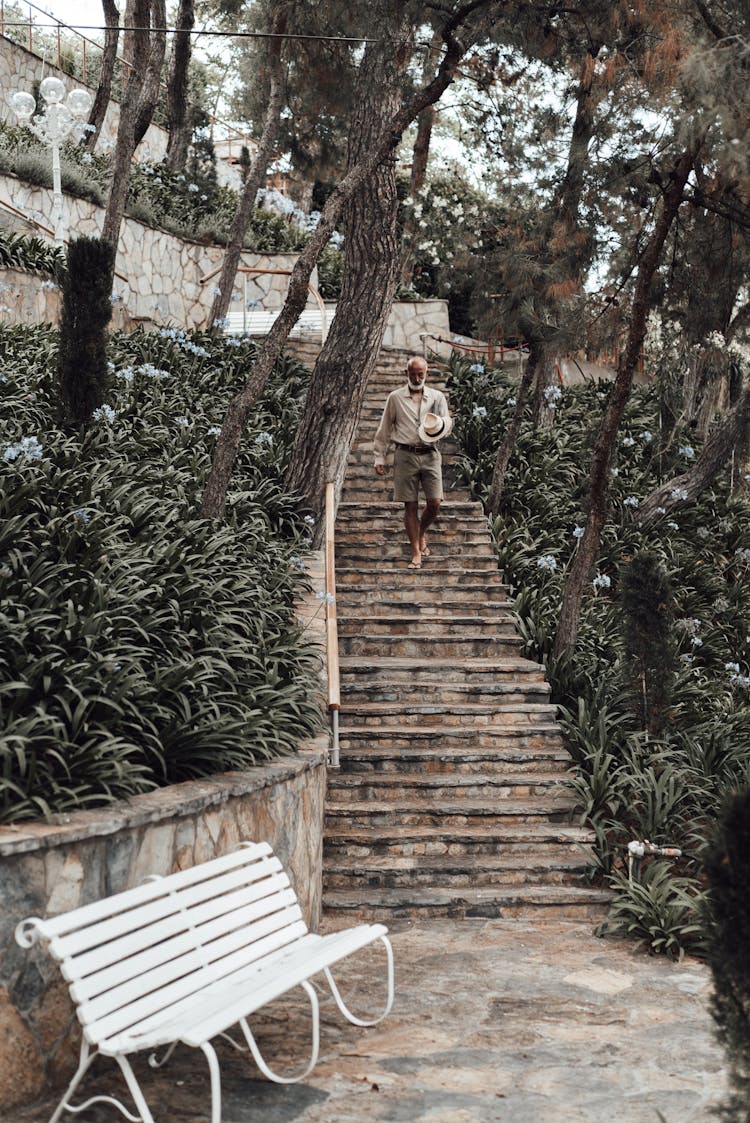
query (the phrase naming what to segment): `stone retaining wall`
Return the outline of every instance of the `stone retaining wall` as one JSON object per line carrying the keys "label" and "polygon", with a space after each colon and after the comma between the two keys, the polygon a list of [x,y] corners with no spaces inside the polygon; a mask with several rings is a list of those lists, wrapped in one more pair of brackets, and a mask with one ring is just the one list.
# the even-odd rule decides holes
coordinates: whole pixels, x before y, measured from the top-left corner
{"label": "stone retaining wall", "polygon": [[149,874],[165,874],[229,852],[242,840],[268,840],[290,875],[311,928],[319,924],[321,909],[322,830],[325,789],[325,735],[301,754],[249,769],[173,786],[104,809],[61,816],[54,825],[35,823],[0,828],[0,1118],[6,1118],[3,1109],[32,1101],[68,1079],[77,1064],[79,1037],[66,987],[57,968],[41,949],[22,950],[14,941],[16,923],[30,915],[53,915],[138,884]]}

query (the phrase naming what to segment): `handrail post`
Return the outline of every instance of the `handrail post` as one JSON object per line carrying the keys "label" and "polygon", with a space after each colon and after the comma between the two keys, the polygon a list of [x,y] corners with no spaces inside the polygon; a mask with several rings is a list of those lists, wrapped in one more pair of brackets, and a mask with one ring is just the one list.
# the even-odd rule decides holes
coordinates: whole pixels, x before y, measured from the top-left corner
{"label": "handrail post", "polygon": [[335,517],[335,487],[332,480],[326,483],[325,508],[325,613],[327,668],[327,702],[332,724],[331,767],[340,768],[338,713],[340,706],[340,685],[336,604],[334,531]]}

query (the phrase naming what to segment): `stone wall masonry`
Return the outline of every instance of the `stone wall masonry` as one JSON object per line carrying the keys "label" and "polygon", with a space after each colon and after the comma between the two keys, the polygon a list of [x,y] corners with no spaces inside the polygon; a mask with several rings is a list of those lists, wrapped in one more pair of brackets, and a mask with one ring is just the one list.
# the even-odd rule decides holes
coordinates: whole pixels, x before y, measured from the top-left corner
{"label": "stone wall masonry", "polygon": [[[88,89],[93,98],[96,92],[95,88],[73,79],[69,75],[4,35],[0,41],[0,120],[15,125],[17,120],[7,101],[9,95],[18,91],[33,92],[35,86],[43,77],[54,76],[63,80],[67,89],[80,88]],[[168,133],[163,127],[151,123],[136,152],[136,159],[158,162],[166,152]],[[97,150],[106,151],[115,144],[119,121],[119,104],[110,101],[96,145]]]}
{"label": "stone wall masonry", "polygon": [[[114,289],[121,302],[119,317],[128,323],[142,322],[190,329],[207,327],[216,280],[201,281],[222,265],[224,247],[184,240],[126,217],[123,221],[120,236]],[[243,267],[260,270],[275,270],[287,272],[238,274],[235,286],[236,298],[257,301],[266,309],[281,308],[288,286],[288,275],[297,259],[296,254],[264,254],[245,251],[240,259]],[[10,175],[0,175],[0,209],[4,199],[26,215],[51,215],[52,189],[30,185]],[[67,229],[79,235],[97,235],[101,230],[104,211],[93,203],[67,195],[63,195]],[[24,287],[27,301],[13,308],[12,322],[37,322],[32,317],[37,299],[35,292],[43,283],[42,278],[29,275]],[[318,307],[311,294],[307,306]],[[310,280],[317,286],[317,270]],[[2,303],[8,306],[12,302],[5,298]]]}
{"label": "stone wall masonry", "polygon": [[80,1038],[65,986],[58,970],[41,948],[25,951],[16,945],[13,931],[20,920],[32,915],[54,915],[138,884],[149,874],[167,874],[229,852],[244,840],[268,840],[289,873],[309,925],[318,926],[321,910],[322,835],[327,735],[322,735],[305,753],[260,765],[243,772],[231,772],[166,788],[99,810],[59,816],[54,824],[31,823],[0,827],[0,1118],[7,1108],[31,1102],[68,1080],[76,1066]]}

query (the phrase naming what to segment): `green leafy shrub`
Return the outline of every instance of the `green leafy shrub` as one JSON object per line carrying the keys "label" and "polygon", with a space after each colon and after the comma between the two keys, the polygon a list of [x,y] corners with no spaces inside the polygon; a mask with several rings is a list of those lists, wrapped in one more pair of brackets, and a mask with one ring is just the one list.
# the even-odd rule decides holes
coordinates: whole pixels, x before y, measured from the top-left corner
{"label": "green leafy shrub", "polygon": [[59,247],[53,246],[42,237],[17,234],[0,229],[0,266],[45,274],[52,277],[59,278],[64,270],[65,262],[64,251]]}
{"label": "green leafy shrub", "polygon": [[78,435],[64,434],[54,424],[55,403],[46,372],[56,364],[58,337],[51,329],[0,328],[1,380],[0,471],[0,821],[13,821],[108,802],[162,785],[248,764],[291,751],[319,725],[316,654],[296,623],[292,599],[307,582],[300,558],[309,543],[309,528],[298,502],[283,492],[281,480],[306,384],[306,371],[290,359],[281,361],[244,437],[224,524],[199,518],[197,511],[216,437],[227,403],[243,382],[254,355],[252,344],[168,330],[111,337],[109,358],[115,389],[109,401],[112,413]]}
{"label": "green leafy shrub", "polygon": [[750,1118],[750,894],[750,789],[734,797],[724,808],[711,841],[706,860],[709,882],[705,904],[708,956],[714,979],[712,1011],[720,1038],[729,1059],[732,1090],[728,1101],[721,1112],[721,1117],[734,1123],[746,1123]]}
{"label": "green leafy shrub", "polygon": [[[632,888],[622,874],[628,842],[637,837],[699,856],[713,828],[723,801],[750,783],[750,501],[747,478],[731,489],[728,470],[692,504],[642,524],[637,519],[638,504],[661,482],[678,474],[696,453],[694,434],[676,430],[664,444],[659,440],[662,387],[654,382],[633,392],[620,432],[612,478],[608,519],[603,529],[594,578],[583,601],[576,649],[571,657],[554,661],[551,656],[565,575],[583,530],[589,456],[611,388],[605,381],[565,387],[552,426],[535,429],[526,415],[509,466],[501,510],[490,526],[498,562],[511,589],[525,656],[544,664],[576,770],[573,786],[582,813],[596,833],[596,869],[616,890],[611,925],[645,940],[650,948],[674,954],[703,947],[697,908],[704,882],[699,863],[655,861],[642,888]],[[486,496],[497,450],[515,407],[516,385],[506,372],[456,359],[451,363],[449,385],[462,452],[461,477],[481,500]]]}

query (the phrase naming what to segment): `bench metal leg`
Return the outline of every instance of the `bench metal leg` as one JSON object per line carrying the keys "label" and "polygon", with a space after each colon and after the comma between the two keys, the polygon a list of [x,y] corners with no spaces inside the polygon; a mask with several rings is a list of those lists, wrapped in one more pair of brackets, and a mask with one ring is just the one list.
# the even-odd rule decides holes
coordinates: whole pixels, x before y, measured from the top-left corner
{"label": "bench metal leg", "polygon": [[382,1013],[373,1019],[362,1019],[352,1014],[344,1002],[337,985],[329,968],[324,968],[324,972],[335,1000],[340,1010],[351,1023],[363,1027],[368,1027],[379,1023],[389,1012],[392,1006],[394,998],[394,964],[392,947],[388,937],[383,935],[378,937],[385,945],[387,958],[387,996],[386,1005]]}
{"label": "bench metal leg", "polygon": [[310,1000],[312,1017],[312,1044],[310,1060],[305,1069],[296,1075],[288,1077],[278,1075],[269,1067],[261,1054],[253,1035],[245,1018],[240,1019],[240,1024],[249,1048],[256,1063],[265,1076],[276,1083],[285,1084],[295,1083],[305,1078],[312,1070],[317,1062],[319,1050],[319,1008],[317,996],[313,988],[309,982],[305,981],[300,984],[307,993]]}
{"label": "bench metal leg", "polygon": [[209,1068],[211,1087],[211,1123],[221,1123],[221,1080],[219,1064],[213,1045],[209,1042],[205,1042],[201,1047],[207,1060]]}
{"label": "bench metal leg", "polygon": [[[155,1123],[153,1116],[144,1097],[139,1084],[128,1059],[123,1055],[115,1055],[115,1059],[120,1067],[143,1123]],[[121,1107],[120,1108],[129,1120],[133,1118]]]}
{"label": "bench metal leg", "polygon": [[49,1123],[57,1123],[65,1110],[70,1110],[69,1101],[92,1062],[96,1054],[91,1053],[87,1042],[84,1039],[81,1043],[79,1058],[79,1065],[64,1094],[55,1111],[49,1121]]}

